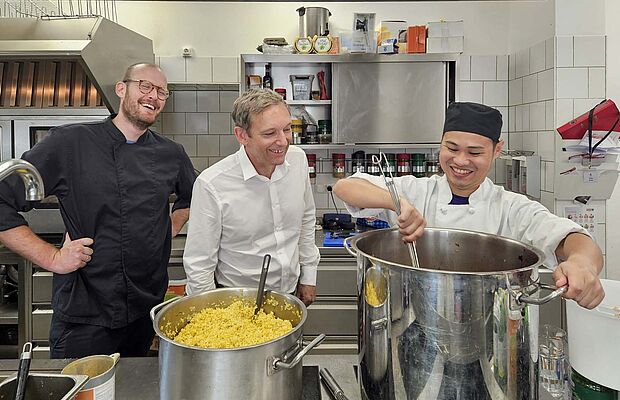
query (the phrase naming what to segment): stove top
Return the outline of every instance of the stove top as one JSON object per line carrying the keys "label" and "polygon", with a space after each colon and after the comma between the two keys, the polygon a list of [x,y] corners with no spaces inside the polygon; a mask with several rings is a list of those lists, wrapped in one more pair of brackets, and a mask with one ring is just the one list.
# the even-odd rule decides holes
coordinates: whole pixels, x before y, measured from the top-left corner
{"label": "stove top", "polygon": [[303,366],[302,381],[302,400],[321,400],[321,391],[319,379],[319,366]]}

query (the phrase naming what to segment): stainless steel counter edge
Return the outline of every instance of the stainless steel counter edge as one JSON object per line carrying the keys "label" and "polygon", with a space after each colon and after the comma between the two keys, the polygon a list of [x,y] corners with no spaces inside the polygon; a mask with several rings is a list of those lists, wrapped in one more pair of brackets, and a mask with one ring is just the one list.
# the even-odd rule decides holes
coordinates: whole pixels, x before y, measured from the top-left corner
{"label": "stainless steel counter edge", "polygon": [[[118,364],[116,374],[116,399],[137,399],[152,400],[159,399],[159,369],[157,357],[146,357],[144,358],[121,358]],[[340,355],[336,356],[320,355],[312,355],[304,357],[303,365],[317,365],[322,368],[328,368],[347,396],[351,400],[357,400],[361,399],[359,387],[354,372],[354,366],[357,362],[357,355]],[[34,359],[31,365],[31,372],[58,372],[72,360],[42,360]],[[0,379],[5,378],[17,370],[19,360],[0,360]],[[323,384],[321,390],[323,399],[331,399]]]}

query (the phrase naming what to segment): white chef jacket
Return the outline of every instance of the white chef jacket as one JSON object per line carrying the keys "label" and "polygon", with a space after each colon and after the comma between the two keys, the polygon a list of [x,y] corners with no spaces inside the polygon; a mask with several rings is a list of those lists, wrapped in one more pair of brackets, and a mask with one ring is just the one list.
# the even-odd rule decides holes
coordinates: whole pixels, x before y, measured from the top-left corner
{"label": "white chef jacket", "polygon": [[[477,190],[470,195],[469,204],[461,205],[448,204],[452,201],[452,193],[445,175],[435,175],[429,178],[419,178],[408,176],[394,178],[395,185],[400,196],[406,198],[425,218],[429,227],[461,229],[477,231],[511,238],[541,249],[545,254],[545,265],[553,270],[558,263],[555,251],[561,241],[570,233],[577,232],[589,235],[586,229],[568,219],[552,214],[543,205],[520,194],[508,191],[486,178]],[[396,225],[396,215],[393,211],[381,209],[362,209],[347,205],[348,210],[354,217],[368,217],[375,216],[389,221],[392,225]],[[384,178],[363,173],[357,173],[349,178],[363,178],[378,186],[385,188]]]}
{"label": "white chef jacket", "polygon": [[309,179],[307,160],[304,151],[294,146],[289,146],[284,163],[276,167],[270,179],[259,175],[241,145],[239,151],[227,157],[201,173],[194,184],[187,237],[183,261],[188,281],[186,288],[188,294],[195,293],[215,288],[214,275],[219,285],[239,287],[253,287],[258,284],[264,255],[269,253],[272,257],[266,281],[266,288],[287,293],[295,292],[297,284],[316,285],[316,271],[320,257],[315,241],[315,206]]}

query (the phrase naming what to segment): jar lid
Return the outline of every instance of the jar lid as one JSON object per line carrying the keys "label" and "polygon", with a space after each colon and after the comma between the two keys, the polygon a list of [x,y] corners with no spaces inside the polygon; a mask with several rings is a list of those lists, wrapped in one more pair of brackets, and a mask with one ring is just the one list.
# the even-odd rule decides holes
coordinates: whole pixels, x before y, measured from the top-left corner
{"label": "jar lid", "polygon": [[315,133],[317,130],[317,126],[312,124],[308,124],[306,127],[306,132],[309,133]]}
{"label": "jar lid", "polygon": [[316,154],[308,153],[306,155],[308,160],[311,161],[316,161]]}
{"label": "jar lid", "polygon": [[397,155],[397,159],[402,160],[409,160],[410,158],[410,154],[408,153],[398,153]]}
{"label": "jar lid", "polygon": [[323,126],[331,126],[331,120],[320,120],[319,119],[318,124],[320,127]]}
{"label": "jar lid", "polygon": [[302,120],[300,119],[292,119],[291,122],[291,124],[296,125],[302,125]]}
{"label": "jar lid", "polygon": [[345,158],[345,154],[343,153],[333,153],[332,156],[333,159],[343,159]]}

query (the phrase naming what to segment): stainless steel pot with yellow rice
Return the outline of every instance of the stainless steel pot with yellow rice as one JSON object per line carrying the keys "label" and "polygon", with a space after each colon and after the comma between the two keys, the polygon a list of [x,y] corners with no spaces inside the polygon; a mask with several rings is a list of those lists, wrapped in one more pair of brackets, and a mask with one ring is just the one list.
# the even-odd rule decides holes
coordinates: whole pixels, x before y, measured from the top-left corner
{"label": "stainless steel pot with yellow rice", "polygon": [[255,400],[280,399],[300,399],[302,392],[302,358],[325,338],[322,334],[305,347],[302,341],[303,327],[307,317],[307,309],[299,299],[289,294],[272,291],[266,293],[263,310],[255,322],[251,320],[251,312],[257,293],[257,288],[223,288],[170,300],[152,308],[151,315],[155,331],[159,338],[160,400],[250,399]]}

